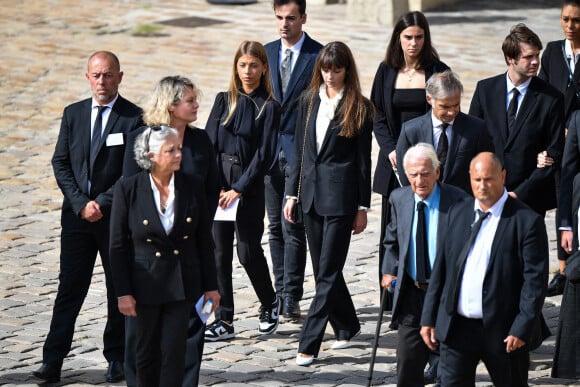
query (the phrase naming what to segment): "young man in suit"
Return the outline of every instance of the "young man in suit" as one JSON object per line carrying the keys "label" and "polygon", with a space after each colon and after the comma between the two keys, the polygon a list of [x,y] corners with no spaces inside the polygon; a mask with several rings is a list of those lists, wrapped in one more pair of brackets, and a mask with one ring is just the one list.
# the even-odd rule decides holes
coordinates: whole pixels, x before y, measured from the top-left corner
{"label": "young man in suit", "polygon": [[[383,260],[381,285],[386,288],[391,288],[393,280],[397,279],[393,299],[392,326],[398,328],[397,343],[397,386],[424,386],[425,382],[423,372],[429,358],[433,364],[438,361],[436,354],[431,352],[424,343],[419,333],[421,313],[431,270],[436,258],[436,251],[447,235],[449,209],[455,204],[469,197],[462,189],[438,182],[440,166],[435,150],[429,143],[419,143],[407,149],[402,162],[397,165],[404,166],[410,185],[394,190],[390,196],[391,217],[385,233],[384,247],[385,255]],[[419,211],[424,211],[425,223],[421,222]],[[428,242],[426,250],[421,247],[421,239]],[[421,251],[427,252],[428,265]],[[423,210],[418,209],[424,202],[426,206]],[[423,223],[426,234],[420,228]]]}
{"label": "young man in suit", "polygon": [[398,159],[397,165],[402,169],[400,176],[402,185],[406,185],[410,183],[405,172],[405,167],[402,161],[404,155],[410,147],[420,142],[431,143],[436,150],[438,158],[441,164],[440,173],[440,181],[461,188],[467,193],[471,193],[469,178],[469,163],[474,156],[483,151],[493,151],[493,144],[483,120],[460,112],[460,104],[463,86],[456,74],[449,70],[445,70],[430,77],[426,84],[426,100],[433,108],[424,115],[408,121],[403,124],[397,144],[396,152]]}
{"label": "young man in suit", "polygon": [[548,241],[543,218],[527,206],[510,196],[505,187],[506,173],[498,156],[485,151],[474,158],[470,166],[470,177],[475,201],[467,200],[453,207],[448,218],[448,236],[439,250],[425,299],[421,320],[421,335],[427,347],[434,349],[441,343],[440,375],[444,386],[459,386],[474,385],[477,364],[480,360],[484,362],[494,385],[500,387],[522,387],[528,385],[529,351],[537,347],[549,333],[541,312],[546,291],[548,275]]}
{"label": "young man in suit", "polygon": [[266,207],[269,223],[269,241],[277,296],[282,299],[282,314],[285,318],[296,319],[300,317],[300,308],[299,303],[303,294],[304,273],[306,261],[306,243],[304,227],[302,223],[291,223],[285,220],[281,213],[285,202],[284,192],[286,176],[286,169],[292,161],[294,146],[294,137],[297,115],[297,105],[300,94],[307,88],[310,83],[316,58],[322,47],[320,43],[310,38],[301,28],[307,21],[306,8],[306,0],[273,0],[273,6],[277,27],[281,38],[265,45],[267,53],[274,95],[283,107],[279,130],[276,157],[272,166],[265,178],[265,189]]}
{"label": "young man in suit", "polygon": [[[561,163],[564,140],[564,107],[562,94],[552,86],[536,76],[539,67],[542,44],[538,36],[524,24],[518,24],[512,28],[501,45],[508,68],[507,72],[478,82],[471,104],[469,114],[483,118],[493,140],[495,152],[507,171],[506,186],[510,196],[520,199],[543,217],[546,210],[556,208],[556,197],[554,176]],[[537,168],[537,155],[544,150],[554,161],[553,165],[543,168]]]}
{"label": "young man in suit", "polygon": [[111,275],[109,257],[109,218],[112,201],[113,185],[121,176],[126,134],[141,125],[141,109],[118,94],[118,87],[123,77],[118,58],[112,52],[100,51],[90,55],[86,76],[92,91],[92,97],[68,106],[64,111],[59,135],[52,160],[55,178],[64,196],[61,217],[61,245],[59,286],[55,301],[50,329],[43,348],[43,363],[40,369],[34,372],[34,376],[47,382],[59,382],[63,360],[71,349],[75,322],[89,288],[97,253],[100,255],[107,285],[107,321],[104,333],[104,355],[109,364],[106,376],[107,382],[117,382],[123,379],[124,337],[124,318],[119,312]]}

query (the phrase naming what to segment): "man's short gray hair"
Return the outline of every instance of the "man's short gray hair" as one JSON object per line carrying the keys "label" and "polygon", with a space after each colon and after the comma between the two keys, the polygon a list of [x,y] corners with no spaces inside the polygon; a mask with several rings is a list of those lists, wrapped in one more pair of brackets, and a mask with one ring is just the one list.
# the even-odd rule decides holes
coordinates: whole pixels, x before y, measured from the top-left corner
{"label": "man's short gray hair", "polygon": [[435,73],[427,80],[425,88],[426,90],[426,95],[435,100],[449,98],[455,96],[459,92],[460,96],[463,92],[463,86],[456,73],[450,70],[447,70],[439,73]]}
{"label": "man's short gray hair", "polygon": [[437,156],[436,152],[434,148],[431,144],[421,142],[409,148],[406,152],[403,158],[403,165],[406,172],[409,161],[413,159],[417,159],[422,160],[427,159],[431,160],[434,170],[440,166],[440,162]]}

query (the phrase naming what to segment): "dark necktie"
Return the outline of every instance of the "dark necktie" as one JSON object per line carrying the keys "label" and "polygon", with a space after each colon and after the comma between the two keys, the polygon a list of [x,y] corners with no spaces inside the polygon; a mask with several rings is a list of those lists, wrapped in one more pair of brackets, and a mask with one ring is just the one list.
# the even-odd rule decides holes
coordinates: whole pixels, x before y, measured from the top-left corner
{"label": "dark necktie", "polygon": [[282,91],[284,95],[286,92],[291,75],[292,49],[285,49],[285,56],[281,64],[280,74],[281,78]]}
{"label": "dark necktie", "polygon": [[437,155],[440,162],[440,180],[444,179],[443,178],[444,167],[445,167],[448,151],[449,146],[448,142],[448,138],[446,134],[446,130],[449,125],[448,123],[441,123],[441,134],[438,141],[437,150]]}
{"label": "dark necktie", "polygon": [[446,309],[448,313],[454,313],[458,300],[459,292],[464,269],[468,254],[481,228],[483,221],[492,213],[488,212],[484,212],[478,209],[477,211],[478,217],[477,221],[471,226],[471,233],[460,254],[454,286],[450,287],[453,293],[447,300]]}
{"label": "dark necktie", "polygon": [[430,265],[428,249],[428,243],[425,210],[426,205],[425,202],[421,201],[417,203],[417,225],[415,241],[416,275],[416,282],[425,283],[430,276]]}
{"label": "dark necktie", "polygon": [[92,171],[93,164],[96,157],[101,139],[102,127],[102,115],[105,110],[109,106],[99,106],[97,114],[93,128],[90,147],[90,171]]}
{"label": "dark necktie", "polygon": [[508,133],[511,134],[514,128],[518,107],[518,98],[520,93],[519,92],[517,88],[513,88],[513,95],[508,107],[507,113]]}

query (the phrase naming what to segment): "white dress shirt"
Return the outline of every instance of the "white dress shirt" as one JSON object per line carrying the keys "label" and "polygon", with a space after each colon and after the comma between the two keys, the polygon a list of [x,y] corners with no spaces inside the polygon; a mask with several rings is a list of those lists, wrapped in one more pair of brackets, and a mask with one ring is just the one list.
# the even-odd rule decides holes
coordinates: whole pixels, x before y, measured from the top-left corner
{"label": "white dress shirt", "polygon": [[292,51],[292,55],[290,69],[290,74],[293,70],[299,55],[305,39],[305,33],[302,33],[302,36],[298,42],[291,47],[286,47],[281,39],[281,41],[278,66],[281,67],[282,62],[286,56],[286,50],[289,49]]}
{"label": "white dress shirt", "polygon": [[326,84],[321,84],[319,91],[319,96],[321,101],[316,119],[316,137],[317,153],[319,153],[326,135],[330,122],[334,116],[338,105],[343,96],[344,88],[333,98],[329,98],[326,92]]}
{"label": "white dress shirt", "polygon": [[161,211],[161,206],[160,193],[152,178],[151,174],[149,174],[150,181],[153,192],[154,199],[156,208],[161,221],[163,227],[167,235],[171,232],[174,224],[174,201],[175,197],[174,186],[174,175],[172,175],[169,185],[169,194],[167,200],[165,204],[165,211]]}
{"label": "white dress shirt", "polygon": [[[490,257],[491,249],[504,206],[508,196],[506,189],[501,197],[491,208],[483,212],[490,212],[490,216],[483,220],[481,228],[468,254],[466,261],[459,294],[458,307],[458,313],[463,316],[468,318],[479,319],[483,317],[482,295],[483,291],[483,285]],[[474,209],[475,215],[478,209],[482,211],[477,200],[475,200]],[[477,214],[473,222],[477,221]]]}
{"label": "white dress shirt", "polygon": [[[432,114],[433,132],[434,149],[437,151],[439,140],[442,133],[442,126],[443,122],[437,118]],[[453,136],[452,127],[455,120],[449,122],[445,132],[446,132],[448,141],[448,148],[450,148],[451,141]]]}
{"label": "white dress shirt", "polygon": [[517,88],[519,92],[518,103],[518,113],[522,102],[524,98],[530,83],[533,77],[531,77],[526,81],[518,86],[515,86],[511,81],[508,74],[506,72],[506,88],[507,86],[506,95],[506,113],[513,96],[513,88]]}

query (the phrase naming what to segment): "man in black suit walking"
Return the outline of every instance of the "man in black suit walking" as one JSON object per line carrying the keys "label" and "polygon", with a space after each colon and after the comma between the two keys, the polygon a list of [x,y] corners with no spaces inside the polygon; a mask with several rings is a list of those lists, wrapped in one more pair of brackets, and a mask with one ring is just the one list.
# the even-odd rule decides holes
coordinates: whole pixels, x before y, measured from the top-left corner
{"label": "man in black suit walking", "polygon": [[471,193],[469,178],[469,163],[474,156],[483,151],[493,151],[493,144],[483,120],[460,112],[460,105],[463,86],[455,73],[449,70],[439,73],[433,74],[426,83],[426,92],[427,102],[432,106],[431,110],[424,115],[408,121],[403,124],[397,144],[396,152],[398,160],[397,164],[404,170],[400,175],[402,185],[408,185],[409,181],[404,169],[403,156],[410,147],[420,142],[432,144],[436,150],[438,158],[441,164],[440,173],[440,181],[461,188],[467,193]]}
{"label": "man in black suit walking", "polygon": [[59,135],[52,160],[55,177],[64,196],[61,217],[61,247],[59,284],[50,327],[43,349],[43,364],[33,375],[47,382],[59,382],[63,360],[71,349],[75,323],[90,285],[97,253],[101,256],[107,286],[107,321],[104,333],[104,355],[109,364],[106,376],[107,382],[117,382],[123,379],[124,337],[124,318],[119,312],[110,270],[109,253],[109,217],[112,203],[113,185],[121,176],[126,136],[128,132],[141,125],[141,109],[118,94],[118,87],[123,77],[118,58],[112,52],[98,51],[89,56],[86,77],[91,87],[93,97],[65,107]]}
{"label": "man in black suit walking", "polygon": [[283,298],[282,315],[286,318],[295,319],[300,317],[300,309],[299,302],[302,298],[306,257],[306,238],[303,224],[287,222],[281,214],[286,200],[284,194],[286,175],[294,154],[294,135],[297,117],[297,106],[300,94],[307,88],[310,83],[317,55],[322,48],[320,43],[312,39],[301,28],[307,21],[306,0],[273,0],[273,5],[277,28],[281,38],[265,45],[269,63],[273,92],[282,108],[276,155],[274,163],[265,178],[265,191],[266,207],[269,223],[269,242],[277,296]]}
{"label": "man in black suit walking", "polygon": [[[436,258],[436,251],[447,237],[448,215],[452,206],[469,196],[459,188],[438,182],[440,171],[439,161],[434,148],[428,143],[418,143],[408,149],[399,165],[404,166],[411,185],[394,190],[389,199],[391,211],[390,221],[387,226],[384,243],[385,254],[382,267],[382,276],[381,286],[391,289],[393,280],[397,279],[393,299],[392,326],[398,329],[397,342],[397,386],[424,386],[425,382],[423,372],[428,359],[432,356],[432,363],[438,361],[434,354],[430,356],[430,350],[424,343],[419,333],[421,313],[426,290],[428,286],[431,269]],[[420,245],[427,240],[427,249]]]}
{"label": "man in black suit walking", "polygon": [[[471,104],[469,114],[483,118],[493,140],[495,152],[507,171],[506,185],[509,195],[519,199],[543,216],[546,210],[556,208],[556,197],[554,176],[561,163],[564,140],[564,106],[562,93],[536,76],[539,67],[542,44],[538,36],[524,24],[518,24],[512,28],[501,45],[508,68],[507,72],[478,82]],[[537,168],[537,155],[544,151],[555,161],[552,165],[544,168]]]}
{"label": "man in black suit walking", "polygon": [[527,386],[529,359],[529,351],[539,346],[548,333],[541,311],[546,292],[548,275],[548,242],[543,218],[518,200],[511,197],[505,188],[506,172],[502,167],[499,158],[492,153],[484,152],[474,158],[470,167],[470,177],[475,201],[467,200],[453,207],[448,218],[448,236],[439,250],[425,299],[421,320],[421,335],[428,348],[435,349],[441,343],[440,375],[444,386],[461,386],[474,385],[476,369],[479,359],[484,361],[494,386],[513,387]]}

